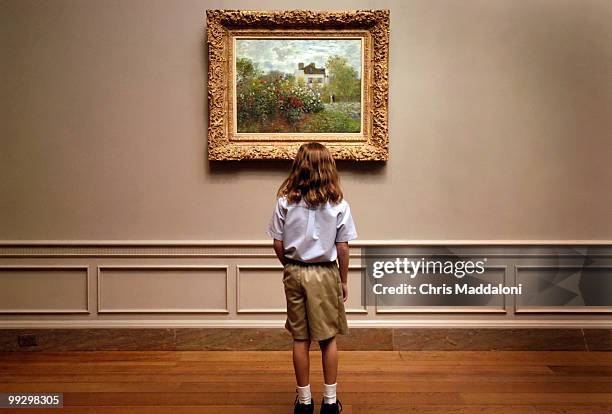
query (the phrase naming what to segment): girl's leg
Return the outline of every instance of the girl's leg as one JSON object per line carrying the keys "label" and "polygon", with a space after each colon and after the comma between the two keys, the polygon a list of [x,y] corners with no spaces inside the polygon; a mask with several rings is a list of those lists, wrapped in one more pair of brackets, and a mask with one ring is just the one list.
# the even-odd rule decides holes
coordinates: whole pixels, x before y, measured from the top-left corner
{"label": "girl's leg", "polygon": [[322,351],[322,362],[324,374],[324,378],[325,384],[336,384],[338,365],[338,353],[337,349],[336,338],[332,336],[332,338],[319,342],[320,347]]}
{"label": "girl's leg", "polygon": [[298,386],[303,387],[309,384],[309,356],[310,340],[294,340],[293,345],[293,362],[296,380]]}

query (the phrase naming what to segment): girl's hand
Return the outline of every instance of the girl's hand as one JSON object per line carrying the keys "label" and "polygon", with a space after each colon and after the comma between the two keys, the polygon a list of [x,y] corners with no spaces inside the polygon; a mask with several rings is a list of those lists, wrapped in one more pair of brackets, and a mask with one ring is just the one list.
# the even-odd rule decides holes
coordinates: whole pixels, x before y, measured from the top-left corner
{"label": "girl's hand", "polygon": [[343,297],[343,302],[346,302],[348,298],[348,287],[347,282],[341,282]]}

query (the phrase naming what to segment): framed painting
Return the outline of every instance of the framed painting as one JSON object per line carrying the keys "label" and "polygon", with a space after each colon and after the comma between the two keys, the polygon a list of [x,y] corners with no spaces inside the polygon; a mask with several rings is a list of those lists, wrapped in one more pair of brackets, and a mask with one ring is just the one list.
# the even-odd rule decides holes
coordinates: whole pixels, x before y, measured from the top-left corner
{"label": "framed painting", "polygon": [[279,159],[292,159],[303,142],[316,141],[326,144],[336,159],[383,161],[388,159],[388,88],[389,10],[321,11],[295,10],[283,11],[207,10],[208,80],[208,160]]}

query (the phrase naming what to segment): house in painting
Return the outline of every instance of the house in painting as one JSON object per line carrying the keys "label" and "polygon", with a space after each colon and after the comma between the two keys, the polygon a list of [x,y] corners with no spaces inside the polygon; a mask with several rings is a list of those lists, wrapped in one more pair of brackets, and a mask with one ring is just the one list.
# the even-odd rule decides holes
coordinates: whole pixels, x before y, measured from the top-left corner
{"label": "house in painting", "polygon": [[325,68],[316,68],[315,63],[311,63],[305,66],[303,62],[298,64],[298,68],[295,72],[295,78],[303,78],[306,85],[310,87],[318,83],[321,86],[328,83],[328,76]]}

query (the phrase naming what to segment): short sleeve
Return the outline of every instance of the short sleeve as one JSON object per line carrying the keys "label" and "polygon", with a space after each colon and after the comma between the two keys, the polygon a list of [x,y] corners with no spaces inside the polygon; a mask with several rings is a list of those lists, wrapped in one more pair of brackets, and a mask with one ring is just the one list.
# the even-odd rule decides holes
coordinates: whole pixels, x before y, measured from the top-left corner
{"label": "short sleeve", "polygon": [[346,208],[338,214],[337,226],[335,242],[344,242],[358,238],[354,222],[351,214],[350,207],[348,203],[346,203]]}
{"label": "short sleeve", "polygon": [[271,237],[277,240],[283,240],[283,234],[286,212],[286,208],[283,202],[283,198],[278,198],[274,211],[270,219],[267,230],[267,234]]}

